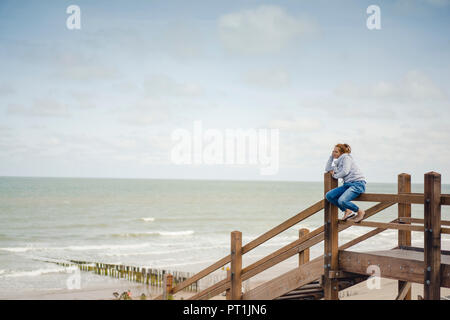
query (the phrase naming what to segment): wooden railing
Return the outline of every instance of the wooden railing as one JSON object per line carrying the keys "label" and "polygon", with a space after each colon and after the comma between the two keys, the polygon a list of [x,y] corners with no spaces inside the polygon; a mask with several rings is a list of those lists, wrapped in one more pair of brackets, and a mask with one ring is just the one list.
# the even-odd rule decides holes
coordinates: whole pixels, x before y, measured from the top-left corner
{"label": "wooden railing", "polygon": [[[424,295],[425,299],[436,299],[440,285],[439,273],[440,259],[440,234],[450,234],[450,228],[442,228],[441,225],[450,226],[450,221],[440,221],[440,205],[450,205],[450,194],[441,194],[441,187],[440,174],[433,172],[425,173],[424,193],[411,193],[411,178],[409,174],[403,173],[398,175],[398,194],[386,194],[364,193],[354,201],[379,202],[373,206],[367,209],[364,220],[398,203],[398,218],[386,223],[381,222],[363,221],[356,223],[352,221],[338,221],[338,208],[330,203],[324,198],[250,242],[242,247],[242,233],[238,231],[231,232],[231,253],[174,287],[168,289],[168,293],[173,295],[196,282],[229,263],[231,268],[226,279],[222,280],[190,297],[189,299],[209,299],[225,291],[227,299],[237,300],[242,299],[253,299],[252,291],[242,294],[242,282],[247,280],[289,258],[297,254],[305,261],[305,255],[312,246],[324,241],[324,255],[316,258],[311,263],[323,259],[323,286],[325,299],[338,299],[338,278],[332,274],[339,274],[338,250],[344,250],[370,238],[388,229],[398,229],[398,247],[411,246],[411,232],[424,232],[425,265],[430,266],[425,276],[431,285],[427,285]],[[303,231],[302,236],[297,240],[281,248],[244,268],[242,266],[242,256],[279,234],[322,210],[324,208],[324,225],[310,232]],[[352,226],[369,227],[375,229],[338,247],[338,233]],[[406,299],[411,299],[411,286],[409,282],[399,281],[399,297]],[[330,173],[324,173],[324,195],[330,190],[338,186],[338,181],[332,177]],[[424,204],[424,219],[417,219],[411,218],[411,204]],[[155,299],[163,299],[162,295]],[[424,225],[412,225],[419,223]]]}

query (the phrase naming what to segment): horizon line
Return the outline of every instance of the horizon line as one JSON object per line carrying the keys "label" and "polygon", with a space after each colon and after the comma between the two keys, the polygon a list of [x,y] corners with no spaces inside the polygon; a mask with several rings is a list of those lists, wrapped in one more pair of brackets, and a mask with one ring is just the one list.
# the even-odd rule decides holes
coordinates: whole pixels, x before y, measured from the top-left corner
{"label": "horizon line", "polygon": [[[62,179],[92,179],[131,180],[166,180],[199,181],[218,181],[241,182],[306,182],[319,183],[324,181],[322,180],[271,180],[263,179],[259,180],[249,179],[225,179],[213,178],[209,179],[199,178],[158,178],[142,177],[144,178],[136,177],[113,177],[97,176],[99,177],[91,176],[82,177],[74,176],[28,176],[6,175],[0,175],[0,178],[39,178]],[[380,181],[373,181],[369,183],[374,183],[397,184],[397,181],[392,182]],[[413,184],[423,184],[423,182],[420,183],[416,182],[410,182]],[[441,183],[445,185],[450,183]]]}

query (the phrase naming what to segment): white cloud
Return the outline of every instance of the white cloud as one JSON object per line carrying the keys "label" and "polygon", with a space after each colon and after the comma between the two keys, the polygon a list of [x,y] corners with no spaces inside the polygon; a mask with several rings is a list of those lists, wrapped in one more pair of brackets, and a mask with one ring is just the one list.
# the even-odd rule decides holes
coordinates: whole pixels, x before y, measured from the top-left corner
{"label": "white cloud", "polygon": [[391,82],[381,81],[372,85],[360,85],[350,82],[338,86],[335,90],[335,95],[348,98],[358,98],[375,99],[408,101],[412,101],[434,99],[440,100],[445,98],[445,94],[428,76],[421,72],[417,71],[409,71],[399,82]]}
{"label": "white cloud", "polygon": [[158,33],[159,37],[154,40],[158,43],[158,48],[167,55],[183,60],[187,58],[199,58],[203,56],[205,48],[204,33],[205,30],[195,21],[182,20],[171,23],[166,26]]}
{"label": "white cloud", "polygon": [[283,8],[273,5],[262,5],[253,9],[246,9],[241,11],[223,15],[219,19],[218,23],[220,38],[225,48],[231,52],[250,54],[276,52],[281,50],[294,41],[298,37],[316,30],[314,24],[310,21],[289,15]]}
{"label": "white cloud", "polygon": [[190,97],[196,97],[202,95],[204,90],[200,85],[195,83],[189,82],[177,82],[172,78],[166,75],[160,74],[156,74],[151,76],[144,81],[144,87],[145,93],[151,96],[167,96]]}
{"label": "white cloud", "polygon": [[62,53],[57,58],[58,68],[56,72],[57,77],[61,77],[70,80],[78,80],[82,81],[97,80],[113,79],[117,77],[119,73],[116,67],[106,65],[102,57],[88,56],[79,52],[75,53]]}
{"label": "white cloud", "polygon": [[277,119],[269,121],[269,127],[275,129],[298,132],[312,131],[321,129],[322,125],[319,119],[313,118],[296,118],[294,119]]}
{"label": "white cloud", "polygon": [[95,95],[93,92],[81,91],[76,91],[71,93],[71,94],[74,99],[75,104],[80,108],[83,109],[90,109],[95,107],[96,106],[95,99]]}
{"label": "white cloud", "polygon": [[171,118],[171,109],[172,105],[168,102],[162,99],[154,98],[148,98],[137,101],[135,104],[124,107],[122,111],[119,116],[119,121],[126,124],[137,126],[147,126],[151,125],[160,124],[167,121]]}
{"label": "white cloud", "polygon": [[14,89],[13,88],[10,84],[6,83],[2,84],[0,84],[0,96],[5,96],[14,93]]}
{"label": "white cloud", "polygon": [[23,105],[15,104],[10,104],[7,109],[7,113],[14,115],[28,116],[51,117],[65,117],[69,116],[69,111],[67,105],[60,102],[52,98],[38,98],[33,101],[31,107],[27,107]]}
{"label": "white cloud", "polygon": [[264,88],[273,89],[278,89],[285,88],[290,86],[291,82],[290,74],[285,70],[281,68],[274,68],[270,69],[251,70],[246,72],[243,76],[245,82],[250,85]]}

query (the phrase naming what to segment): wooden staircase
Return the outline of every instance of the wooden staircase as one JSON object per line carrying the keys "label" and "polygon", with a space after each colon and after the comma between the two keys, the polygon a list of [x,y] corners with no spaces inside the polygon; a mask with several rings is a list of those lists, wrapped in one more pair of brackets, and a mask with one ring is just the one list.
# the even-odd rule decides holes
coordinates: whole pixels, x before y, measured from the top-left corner
{"label": "wooden staircase", "polygon": [[[450,287],[450,254],[441,250],[441,234],[450,234],[450,229],[442,226],[450,226],[450,221],[441,220],[441,206],[450,204],[450,194],[441,194],[441,183],[440,174],[433,172],[424,174],[424,193],[411,193],[411,178],[409,174],[403,173],[398,175],[398,194],[380,194],[364,193],[354,200],[377,203],[365,211],[364,220],[394,205],[398,205],[398,218],[387,223],[368,221],[355,222],[338,220],[338,208],[328,202],[325,198],[275,227],[242,247],[242,233],[235,231],[231,233],[231,253],[174,287],[168,287],[166,292],[173,295],[226,265],[231,264],[228,277],[188,298],[194,300],[209,299],[226,291],[227,300],[294,300],[339,299],[339,292],[366,280],[369,276],[367,266],[378,266],[382,277],[398,280],[398,292],[397,299],[411,299],[411,282],[424,283],[424,299],[439,300],[441,287]],[[316,229],[302,234],[299,239],[281,248],[246,267],[242,268],[242,256],[279,234],[322,210],[325,223]],[[242,282],[295,255],[299,255],[299,266],[242,294]],[[349,248],[389,229],[398,230],[398,247],[391,250],[372,252],[351,252]],[[338,245],[338,233],[353,226],[373,228],[372,230],[342,245]],[[411,232],[422,232],[424,236],[424,248],[411,248]],[[325,254],[309,261],[309,248],[323,241]],[[338,186],[338,182],[328,173],[324,173],[324,194]],[[422,204],[424,208],[424,219],[411,218],[411,204]],[[155,299],[163,299],[162,295]]]}

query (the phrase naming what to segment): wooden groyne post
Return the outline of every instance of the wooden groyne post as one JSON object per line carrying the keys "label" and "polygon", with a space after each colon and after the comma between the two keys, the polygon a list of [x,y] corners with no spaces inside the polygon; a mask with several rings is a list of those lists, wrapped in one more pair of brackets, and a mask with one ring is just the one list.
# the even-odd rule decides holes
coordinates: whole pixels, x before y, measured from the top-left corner
{"label": "wooden groyne post", "polygon": [[164,274],[163,283],[163,300],[169,300],[169,295],[171,294],[171,290],[173,285],[173,276],[170,274]]}
{"label": "wooden groyne post", "polygon": [[[172,285],[176,285],[184,281],[188,278],[192,276],[190,273],[158,269],[144,268],[132,266],[107,264],[95,262],[69,260],[70,263],[47,261],[56,264],[65,266],[76,265],[82,271],[93,272],[96,274],[117,278],[159,287],[163,287],[164,276],[169,273],[172,277]],[[198,283],[196,281],[182,290],[188,291],[198,291]]]}

